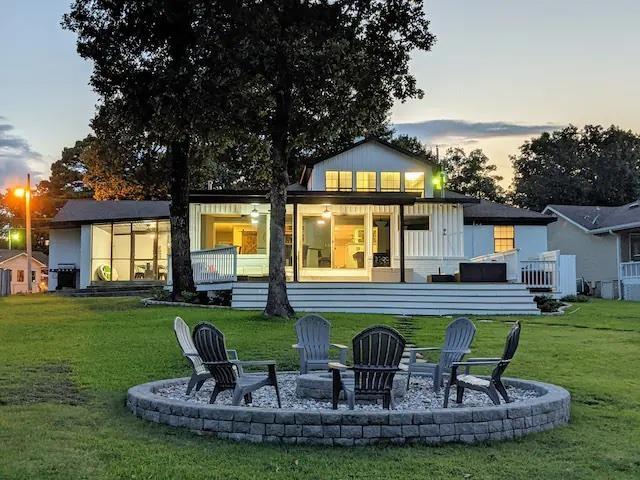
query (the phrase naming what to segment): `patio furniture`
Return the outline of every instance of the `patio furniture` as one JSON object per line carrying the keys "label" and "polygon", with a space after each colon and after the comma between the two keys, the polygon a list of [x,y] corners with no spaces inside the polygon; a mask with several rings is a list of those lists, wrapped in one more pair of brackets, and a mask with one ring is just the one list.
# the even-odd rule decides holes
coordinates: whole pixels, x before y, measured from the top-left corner
{"label": "patio furniture", "polygon": [[[343,364],[335,362],[330,362],[328,367],[332,370],[333,378],[333,386],[332,403],[333,409],[337,409],[340,392],[344,391],[350,410],[354,409],[357,398],[364,395],[369,398],[382,397],[384,409],[395,408],[392,390],[394,375],[400,370],[399,366],[406,343],[405,339],[394,329],[384,326],[375,326],[366,329],[353,338],[353,367],[349,368]],[[353,376],[343,376],[342,372],[346,370],[353,370]]]}
{"label": "patio furniture", "polygon": [[306,374],[310,370],[327,370],[329,361],[329,350],[331,346],[339,349],[339,360],[342,364],[346,363],[346,358],[348,347],[344,345],[329,342],[331,325],[329,321],[318,315],[311,314],[303,317],[296,322],[295,327],[298,340],[292,347],[298,350],[300,355],[300,374]]}
{"label": "patio furniture", "polygon": [[[194,387],[197,393],[204,383],[211,375],[208,370],[204,365],[193,343],[190,330],[187,324],[180,317],[176,317],[174,321],[174,331],[179,345],[185,358],[189,361],[189,363],[192,368],[192,375],[187,386],[186,394],[190,395]],[[228,350],[227,353],[230,357],[237,360],[237,353],[233,350]]]}
{"label": "patio furniture", "polygon": [[[450,389],[454,384],[456,387],[456,403],[462,403],[465,388],[482,392],[488,395],[495,405],[500,405],[500,394],[506,403],[510,402],[506,389],[501,379],[502,375],[510,363],[514,356],[518,346],[521,328],[520,323],[517,321],[508,334],[503,354],[501,358],[470,358],[463,362],[454,362],[452,366],[451,375],[445,390],[444,408],[448,408],[448,402]],[[480,366],[495,366],[489,379],[472,375],[469,372],[472,367],[477,367]],[[465,373],[460,375],[458,372],[458,367],[465,367]]]}
{"label": "patio furniture", "polygon": [[[444,344],[440,347],[409,348],[409,357],[407,381],[407,388],[409,388],[410,379],[412,374],[423,376],[430,376],[433,380],[433,388],[434,392],[438,393],[443,385],[443,373],[448,372],[454,362],[458,362],[462,360],[465,354],[470,353],[470,347],[474,338],[476,331],[474,324],[467,318],[462,317],[455,320],[448,325],[446,329]],[[418,354],[424,352],[436,352],[439,351],[440,355],[438,363],[430,363],[418,358]]]}
{"label": "patio furniture", "polygon": [[[214,403],[220,392],[233,389],[232,406],[238,406],[243,398],[246,404],[253,402],[251,393],[265,386],[272,386],[275,390],[279,408],[281,404],[276,372],[276,362],[272,360],[254,361],[241,361],[229,358],[225,344],[224,334],[213,325],[204,321],[195,327],[193,334],[193,342],[202,360],[203,364],[209,371],[216,383],[209,403]],[[243,371],[244,366],[259,366],[268,368],[268,374],[248,374]]]}

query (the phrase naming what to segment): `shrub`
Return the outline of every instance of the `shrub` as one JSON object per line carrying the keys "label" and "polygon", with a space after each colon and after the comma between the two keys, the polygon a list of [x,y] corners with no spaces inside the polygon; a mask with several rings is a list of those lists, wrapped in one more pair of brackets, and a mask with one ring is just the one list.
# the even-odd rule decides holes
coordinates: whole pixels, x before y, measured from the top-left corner
{"label": "shrub", "polygon": [[566,296],[561,299],[563,302],[574,303],[585,303],[589,301],[588,297],[584,295],[568,295],[570,296]]}
{"label": "shrub", "polygon": [[171,292],[167,290],[166,290],[162,287],[155,287],[152,291],[152,297],[154,300],[163,301],[170,301],[171,299]]}
{"label": "shrub", "polygon": [[535,296],[534,299],[536,303],[538,308],[544,313],[548,313],[557,312],[560,306],[562,306],[562,302],[559,301],[550,296],[544,295],[539,296]]}

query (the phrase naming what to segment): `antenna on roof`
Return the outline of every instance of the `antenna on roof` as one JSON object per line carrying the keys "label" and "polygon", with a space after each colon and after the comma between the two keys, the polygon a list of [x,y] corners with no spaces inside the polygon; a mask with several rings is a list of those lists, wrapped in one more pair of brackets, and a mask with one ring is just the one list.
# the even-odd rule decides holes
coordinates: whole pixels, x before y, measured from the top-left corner
{"label": "antenna on roof", "polygon": [[209,190],[213,190],[213,182],[212,180],[208,180],[207,183],[207,189]]}

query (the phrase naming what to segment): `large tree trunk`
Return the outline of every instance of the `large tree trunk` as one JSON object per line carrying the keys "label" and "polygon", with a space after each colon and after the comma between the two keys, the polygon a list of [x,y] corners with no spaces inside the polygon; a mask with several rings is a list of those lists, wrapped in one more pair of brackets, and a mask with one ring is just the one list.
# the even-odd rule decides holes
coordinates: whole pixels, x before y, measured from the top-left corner
{"label": "large tree trunk", "polygon": [[269,284],[267,303],[263,314],[268,316],[291,317],[295,313],[288,300],[286,284],[285,263],[285,244],[284,239],[285,221],[288,180],[286,142],[286,134],[272,134],[272,141],[271,160],[272,168],[270,194],[271,211],[270,216]]}
{"label": "large tree trunk", "polygon": [[195,292],[195,286],[193,277],[190,253],[189,228],[189,194],[190,186],[189,161],[189,143],[185,141],[176,141],[171,143],[168,152],[170,159],[171,180],[170,185],[171,200],[170,209],[171,237],[172,295],[174,299],[182,299],[182,292]]}

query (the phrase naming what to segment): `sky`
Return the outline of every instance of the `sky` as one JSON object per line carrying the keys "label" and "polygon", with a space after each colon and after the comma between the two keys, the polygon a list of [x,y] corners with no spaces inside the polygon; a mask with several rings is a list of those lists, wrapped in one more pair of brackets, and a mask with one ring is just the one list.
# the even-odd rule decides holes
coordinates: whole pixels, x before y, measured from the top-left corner
{"label": "sky", "polygon": [[[423,99],[397,103],[390,118],[399,132],[415,135],[430,146],[461,146],[466,149],[482,148],[498,166],[506,187],[511,179],[509,156],[515,154],[523,142],[541,133],[568,125],[612,124],[640,133],[640,4],[637,0],[425,0],[424,7],[438,40],[431,52],[413,53],[411,68],[425,94]],[[76,54],[74,35],[60,28],[60,20],[71,0],[0,0],[0,190],[16,183],[30,170],[36,179],[48,176],[50,164],[60,157],[61,150],[87,134],[97,99],[88,84],[92,66]]]}

